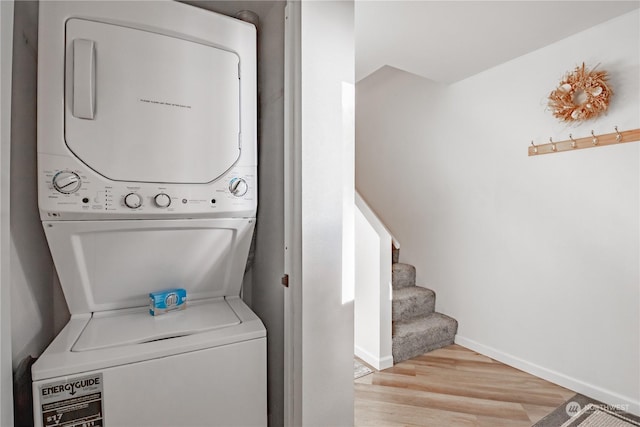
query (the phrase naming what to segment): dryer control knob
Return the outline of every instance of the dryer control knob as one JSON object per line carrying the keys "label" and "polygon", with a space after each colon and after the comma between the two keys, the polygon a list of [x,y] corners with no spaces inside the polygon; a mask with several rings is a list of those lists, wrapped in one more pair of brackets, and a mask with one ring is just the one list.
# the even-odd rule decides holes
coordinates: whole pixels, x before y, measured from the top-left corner
{"label": "dryer control knob", "polygon": [[140,207],[142,204],[142,200],[141,196],[136,193],[128,193],[124,198],[124,204],[128,207],[132,209],[136,209]]}
{"label": "dryer control knob", "polygon": [[158,193],[154,198],[154,203],[155,203],[157,207],[163,208],[167,208],[171,203],[171,199],[167,194],[163,193]]}
{"label": "dryer control knob", "polygon": [[242,197],[247,193],[248,189],[248,185],[246,181],[242,178],[233,178],[229,184],[229,189],[232,194],[237,197]]}
{"label": "dryer control knob", "polygon": [[74,172],[70,171],[60,171],[55,174],[52,180],[53,187],[57,191],[64,194],[70,194],[75,192],[79,190],[81,186],[81,179],[79,175]]}

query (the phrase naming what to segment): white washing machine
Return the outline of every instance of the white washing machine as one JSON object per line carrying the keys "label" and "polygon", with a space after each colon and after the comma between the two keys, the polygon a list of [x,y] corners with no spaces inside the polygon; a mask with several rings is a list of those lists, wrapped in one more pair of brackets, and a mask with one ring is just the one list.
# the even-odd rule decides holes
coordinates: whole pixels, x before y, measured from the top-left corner
{"label": "white washing machine", "polygon": [[[35,426],[264,426],[267,422],[266,393],[266,331],[259,318],[239,298],[254,224],[257,203],[256,146],[256,33],[253,25],[176,2],[48,1],[40,1],[38,96],[38,165],[39,205],[42,222],[72,319],[32,367]],[[187,308],[153,317],[149,312],[149,292],[178,287],[187,290]]]}

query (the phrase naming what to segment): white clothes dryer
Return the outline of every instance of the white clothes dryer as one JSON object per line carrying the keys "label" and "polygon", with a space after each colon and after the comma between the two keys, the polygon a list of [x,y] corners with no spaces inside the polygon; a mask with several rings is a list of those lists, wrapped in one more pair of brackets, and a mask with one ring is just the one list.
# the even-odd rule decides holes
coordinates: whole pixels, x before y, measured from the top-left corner
{"label": "white clothes dryer", "polygon": [[[256,33],[253,25],[177,2],[113,2],[96,0],[79,2],[40,1],[39,30],[38,111],[38,180],[40,216],[72,319],[32,367],[35,426],[266,426],[266,331],[260,319],[241,301],[240,292],[254,226],[257,203],[256,107]],[[156,316],[148,314],[149,292],[176,287],[187,289],[187,309]]]}

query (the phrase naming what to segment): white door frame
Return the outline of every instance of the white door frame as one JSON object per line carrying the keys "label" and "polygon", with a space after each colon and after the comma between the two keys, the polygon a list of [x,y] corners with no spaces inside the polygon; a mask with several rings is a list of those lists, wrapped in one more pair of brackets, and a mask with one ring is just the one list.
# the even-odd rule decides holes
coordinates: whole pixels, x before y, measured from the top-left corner
{"label": "white door frame", "polygon": [[302,425],[302,403],[300,398],[302,394],[302,356],[299,344],[302,339],[301,311],[302,303],[302,287],[292,285],[300,283],[302,278],[301,235],[301,205],[300,198],[294,196],[300,193],[301,174],[299,168],[301,161],[300,145],[301,135],[300,110],[301,90],[300,65],[301,43],[301,30],[300,1],[288,1],[285,10],[284,119],[284,224],[284,239],[285,249],[284,270],[291,285],[284,291],[284,368],[284,425],[290,427]]}
{"label": "white door frame", "polygon": [[285,91],[284,95],[285,139],[285,189],[285,269],[289,285],[284,294],[284,371],[284,426],[317,426],[336,425],[345,426],[353,424],[353,298],[346,292],[353,283],[348,266],[352,261],[353,219],[353,100],[354,66],[353,1],[289,0],[285,10]]}
{"label": "white door frame", "polygon": [[12,355],[11,351],[10,298],[10,227],[9,223],[10,153],[11,119],[11,98],[13,35],[13,25],[14,7],[13,0],[1,0],[0,5],[0,106],[0,425],[5,426],[13,425],[13,404]]}

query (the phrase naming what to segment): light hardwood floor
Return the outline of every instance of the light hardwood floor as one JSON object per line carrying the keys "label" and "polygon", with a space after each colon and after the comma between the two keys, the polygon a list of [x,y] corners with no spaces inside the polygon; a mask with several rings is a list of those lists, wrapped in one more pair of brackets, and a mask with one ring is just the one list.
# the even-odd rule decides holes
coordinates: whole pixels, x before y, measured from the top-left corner
{"label": "light hardwood floor", "polygon": [[529,427],[575,395],[574,392],[508,366],[458,345],[452,345],[398,364],[392,368],[371,374],[355,380],[355,427],[376,426],[491,427]]}

